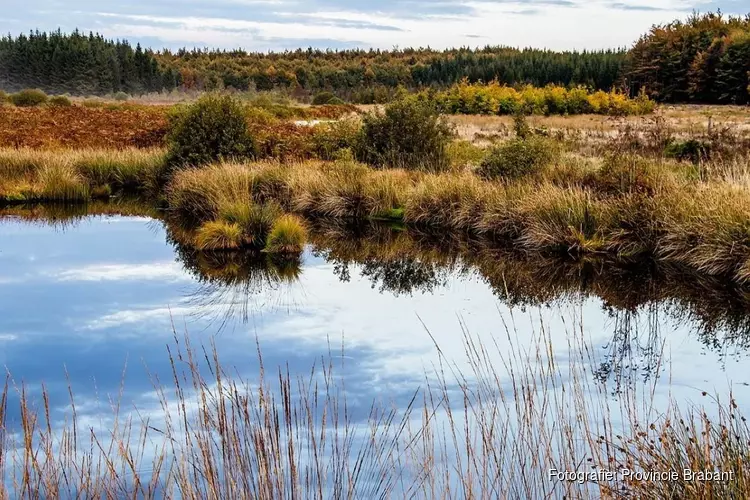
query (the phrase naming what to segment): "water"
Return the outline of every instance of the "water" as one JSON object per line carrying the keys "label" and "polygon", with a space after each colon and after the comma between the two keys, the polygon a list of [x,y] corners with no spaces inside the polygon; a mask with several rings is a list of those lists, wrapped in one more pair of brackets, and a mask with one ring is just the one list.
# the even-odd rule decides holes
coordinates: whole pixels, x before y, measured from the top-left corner
{"label": "water", "polygon": [[[655,383],[657,405],[666,405],[670,396],[681,403],[700,402],[704,392],[726,395],[731,390],[742,408],[750,407],[750,376],[747,368],[750,339],[750,303],[743,291],[673,269],[652,269],[522,258],[463,242],[432,243],[423,237],[381,227],[365,229],[359,238],[343,227],[319,229],[299,262],[274,262],[264,257],[196,255],[174,243],[174,236],[162,221],[142,217],[94,216],[70,221],[35,222],[12,217],[0,218],[0,360],[17,386],[24,384],[31,395],[39,393],[43,384],[50,392],[53,414],[61,423],[69,407],[68,384],[75,390],[78,417],[106,428],[111,396],[146,414],[160,410],[153,382],[171,380],[167,346],[187,335],[194,345],[215,345],[224,365],[235,367],[239,375],[252,381],[258,378],[257,348],[262,349],[266,370],[289,369],[292,374],[308,374],[312,364],[330,356],[341,363],[353,420],[366,420],[373,399],[404,407],[438,362],[437,346],[460,368],[467,368],[462,331],[502,352],[530,347],[542,327],[548,332],[555,355],[564,363],[572,333],[580,331],[597,358],[589,370],[611,400]],[[9,419],[18,418],[18,407],[9,405]]]}

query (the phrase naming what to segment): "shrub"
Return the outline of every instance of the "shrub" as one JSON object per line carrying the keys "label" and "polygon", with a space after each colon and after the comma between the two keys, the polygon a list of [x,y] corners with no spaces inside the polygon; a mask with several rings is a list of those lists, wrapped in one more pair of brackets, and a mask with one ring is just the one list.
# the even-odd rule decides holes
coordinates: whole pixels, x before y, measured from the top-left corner
{"label": "shrub", "polygon": [[336,158],[340,150],[353,148],[356,145],[360,128],[359,121],[352,119],[346,119],[328,123],[320,124],[314,127],[312,138],[313,145],[316,155],[320,158],[326,160],[331,160]]}
{"label": "shrub", "polygon": [[131,98],[130,97],[127,93],[120,91],[121,92],[117,92],[114,96],[114,100],[122,102],[127,101]]}
{"label": "shrub", "polygon": [[0,91],[0,105],[1,105],[9,101],[9,97],[7,93],[5,91],[1,90]]}
{"label": "shrub", "polygon": [[554,160],[554,147],[549,140],[537,137],[527,139],[515,139],[494,147],[481,163],[479,173],[483,177],[489,179],[499,178],[514,179],[538,173]]}
{"label": "shrub", "polygon": [[676,159],[680,161],[689,161],[696,164],[710,160],[712,147],[710,143],[695,139],[690,139],[683,142],[672,142],[667,145],[664,152],[667,157]]}
{"label": "shrub", "polygon": [[265,251],[270,253],[287,254],[294,254],[302,251],[307,240],[307,231],[302,221],[296,216],[287,214],[281,217],[275,222],[267,239]]}
{"label": "shrub", "polygon": [[591,93],[584,87],[567,88],[554,85],[539,88],[527,85],[517,89],[503,85],[496,81],[487,84],[479,83],[471,83],[466,79],[441,92],[424,91],[419,94],[424,99],[435,102],[440,109],[448,113],[477,114],[491,114],[510,115],[522,111],[529,114],[567,114],[594,113],[618,115],[644,114],[653,112],[654,103],[643,93],[635,99],[631,99],[626,95],[616,91],[608,92],[599,91]]}
{"label": "shrub", "polygon": [[323,91],[315,95],[312,101],[312,105],[319,105],[334,104],[332,101],[337,98],[340,101],[332,92],[327,91]]}
{"label": "shrub", "polygon": [[37,89],[26,89],[11,95],[10,99],[13,104],[20,107],[30,107],[42,105],[48,101],[48,95],[41,90]]}
{"label": "shrub", "polygon": [[429,104],[412,99],[401,99],[387,106],[384,113],[378,112],[367,115],[364,119],[356,150],[357,159],[375,166],[438,171],[445,169],[450,165],[446,149],[453,135],[450,127],[440,116],[436,109]]}
{"label": "shrub", "polygon": [[250,158],[254,156],[254,142],[249,131],[244,106],[231,96],[210,94],[199,99],[196,103],[178,110],[170,118],[170,131],[168,137],[169,149],[167,163],[169,171],[182,167],[194,167],[225,160]]}
{"label": "shrub", "polygon": [[533,135],[531,128],[528,124],[526,117],[522,112],[516,112],[513,117],[513,125],[514,131],[517,137],[521,139],[525,139]]}
{"label": "shrub", "polygon": [[72,106],[72,103],[68,97],[60,95],[61,96],[54,96],[50,98],[49,103],[51,106],[60,107],[68,107]]}
{"label": "shrub", "polygon": [[239,248],[243,241],[243,235],[239,224],[222,221],[211,221],[203,224],[198,230],[196,234],[195,241],[196,248],[200,250],[229,250]]}

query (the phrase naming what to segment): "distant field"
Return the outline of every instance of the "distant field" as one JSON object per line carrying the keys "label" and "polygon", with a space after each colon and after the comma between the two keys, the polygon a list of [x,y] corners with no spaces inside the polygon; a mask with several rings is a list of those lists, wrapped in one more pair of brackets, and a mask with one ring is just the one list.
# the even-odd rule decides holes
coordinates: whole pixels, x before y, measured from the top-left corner
{"label": "distant field", "polygon": [[[75,106],[20,108],[8,106],[0,108],[0,147],[25,147],[39,149],[74,148],[120,149],[133,147],[140,148],[164,147],[169,110],[177,104],[151,96],[124,104],[104,99],[88,100],[74,99]],[[558,132],[566,136],[579,135],[593,142],[610,138],[628,125],[638,128],[647,127],[658,122],[678,135],[689,135],[708,130],[709,126],[717,130],[725,128],[750,139],[750,106],[687,105],[662,105],[650,116],[613,117],[601,115],[549,116],[529,116],[528,121],[532,127],[552,133]],[[513,136],[513,118],[509,116],[471,115],[448,115],[449,122],[454,125],[458,138],[484,146]],[[356,113],[365,113],[383,108],[378,105],[338,106],[281,105],[276,103],[270,107],[258,107],[269,112],[272,118],[286,123],[287,132],[305,134],[293,124],[302,120],[334,119]],[[261,114],[255,117],[262,121],[265,115]]]}

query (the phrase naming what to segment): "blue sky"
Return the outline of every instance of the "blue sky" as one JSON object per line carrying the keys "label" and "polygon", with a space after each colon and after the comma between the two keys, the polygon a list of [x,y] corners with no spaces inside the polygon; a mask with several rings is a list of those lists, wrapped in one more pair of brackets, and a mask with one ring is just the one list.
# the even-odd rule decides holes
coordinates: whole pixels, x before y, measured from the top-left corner
{"label": "blue sky", "polygon": [[430,46],[436,48],[463,46],[502,45],[544,47],[556,49],[577,49],[628,46],[651,25],[687,16],[692,10],[705,11],[720,8],[727,13],[743,14],[750,12],[750,0],[463,0],[459,1],[395,0],[135,0],[117,3],[103,0],[4,0],[4,15],[0,20],[0,32],[16,34],[33,29],[94,30],[114,38],[127,38],[155,48],[203,47],[236,48],[265,51],[311,46],[321,48],[377,47],[381,48]]}

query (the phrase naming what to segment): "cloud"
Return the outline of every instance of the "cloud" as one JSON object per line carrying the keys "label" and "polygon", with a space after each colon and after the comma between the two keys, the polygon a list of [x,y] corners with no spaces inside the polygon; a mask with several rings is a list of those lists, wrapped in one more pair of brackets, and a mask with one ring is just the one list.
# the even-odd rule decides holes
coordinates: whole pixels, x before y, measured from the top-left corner
{"label": "cloud", "polygon": [[358,47],[366,48],[419,47],[447,48],[460,46],[499,45],[561,49],[593,49],[629,46],[652,25],[671,21],[694,9],[704,11],[719,8],[728,13],[742,13],[748,9],[740,0],[458,0],[385,0],[378,2],[359,0],[315,0],[304,2],[295,0],[143,0],[114,4],[91,0],[71,0],[64,3],[57,0],[5,0],[5,10],[13,13],[13,18],[0,19],[0,31],[16,33],[37,28],[45,30],[61,28],[67,31],[78,28],[100,32],[111,38],[125,38],[157,48],[206,47],[263,51],[311,47],[339,49]]}
{"label": "cloud", "polygon": [[188,276],[180,264],[172,261],[143,264],[97,264],[54,272],[49,274],[58,281],[69,282],[112,281],[136,281],[151,280],[168,281],[189,280]]}
{"label": "cloud", "polygon": [[[152,327],[169,323],[172,318],[180,318],[195,313],[195,308],[191,307],[154,307],[156,308],[132,309],[124,310],[101,316],[86,323],[84,328],[88,330],[100,330],[127,325],[135,325],[139,324],[144,327]],[[134,337],[139,334],[135,331],[130,332]]]}

